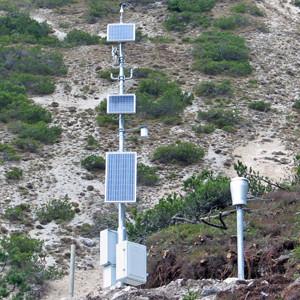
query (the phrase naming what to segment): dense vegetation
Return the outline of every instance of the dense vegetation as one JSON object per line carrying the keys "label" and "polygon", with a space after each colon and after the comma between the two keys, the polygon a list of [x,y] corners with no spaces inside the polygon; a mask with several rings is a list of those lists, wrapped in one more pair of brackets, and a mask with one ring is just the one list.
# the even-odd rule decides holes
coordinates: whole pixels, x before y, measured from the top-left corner
{"label": "dense vegetation", "polygon": [[81,162],[82,168],[83,166],[86,170],[90,171],[105,170],[105,159],[102,157],[95,155],[90,155],[82,160]]}
{"label": "dense vegetation", "polygon": [[49,201],[45,204],[40,207],[36,212],[37,217],[41,224],[46,224],[52,221],[54,221],[58,223],[67,222],[73,219],[75,215],[75,212],[68,198],[63,198],[65,199],[54,199]]}
{"label": "dense vegetation", "polygon": [[194,67],[199,70],[205,73],[205,74],[214,75],[222,74],[234,76],[244,76],[251,73],[252,69],[249,63],[249,49],[246,47],[244,38],[225,32],[210,31],[204,33],[195,41],[194,52],[193,51],[195,60]]}
{"label": "dense vegetation", "polygon": [[194,96],[184,93],[181,89],[177,82],[170,81],[166,75],[160,72],[152,70],[145,69],[141,69],[134,73],[137,78],[142,78],[139,83],[137,90],[137,96],[139,100],[137,103],[137,111],[139,115],[150,118],[154,118],[170,116],[175,116],[182,112],[184,108],[192,102]]}
{"label": "dense vegetation", "polygon": [[25,234],[19,233],[12,233],[8,238],[8,236],[0,238],[0,265],[2,269],[0,276],[0,298],[2,299],[9,296],[13,299],[34,299],[35,297],[32,293],[32,288],[42,284],[46,279],[50,279],[54,274],[51,270],[46,268],[43,259],[45,255],[42,249],[43,246],[41,241],[27,237]]}
{"label": "dense vegetation", "polygon": [[199,96],[203,96],[211,98],[216,97],[223,96],[221,97],[227,96],[231,96],[233,93],[233,89],[229,80],[225,80],[220,82],[206,81],[202,82],[198,85],[196,86],[194,90],[196,95]]}
{"label": "dense vegetation", "polygon": [[188,142],[179,142],[179,143],[162,146],[158,147],[155,151],[153,155],[153,160],[161,163],[168,164],[168,163],[175,164],[187,165],[195,163],[200,161],[204,156],[204,150],[196,145],[192,143]]}
{"label": "dense vegetation", "polygon": [[201,174],[190,178],[184,182],[184,189],[186,193],[185,198],[176,194],[170,195],[164,198],[160,199],[159,203],[152,208],[142,212],[133,211],[133,221],[128,224],[129,235],[133,238],[138,239],[143,239],[148,235],[163,228],[168,227],[172,222],[172,218],[175,216],[183,216],[192,220],[198,220],[212,209],[218,209],[226,207],[229,203],[230,199],[229,179],[221,176],[215,176],[210,172],[205,171]]}
{"label": "dense vegetation", "polygon": [[156,185],[159,181],[159,175],[158,177],[156,168],[148,166],[144,164],[140,163],[139,165],[138,163],[137,174],[137,182],[139,185],[146,186],[152,186]]}
{"label": "dense vegetation", "polygon": [[260,100],[258,101],[253,101],[247,106],[250,108],[254,110],[265,112],[270,111],[271,107],[271,103]]}
{"label": "dense vegetation", "polygon": [[186,0],[167,0],[168,10],[172,13],[166,18],[165,25],[166,29],[176,31],[181,31],[185,30],[189,26],[195,27],[197,26],[208,27],[210,24],[210,17],[206,13],[210,11],[214,7],[216,0],[192,0],[194,1]]}

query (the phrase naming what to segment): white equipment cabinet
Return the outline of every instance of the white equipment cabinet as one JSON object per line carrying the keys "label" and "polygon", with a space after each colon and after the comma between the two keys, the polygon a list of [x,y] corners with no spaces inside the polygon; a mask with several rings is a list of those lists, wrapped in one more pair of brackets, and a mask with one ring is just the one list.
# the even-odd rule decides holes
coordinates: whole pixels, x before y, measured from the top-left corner
{"label": "white equipment cabinet", "polygon": [[116,271],[116,280],[125,283],[129,285],[138,286],[147,282],[147,273],[146,269],[147,261],[147,257],[146,246],[139,244],[127,241],[122,241],[117,244],[117,250],[116,263],[117,268]]}
{"label": "white equipment cabinet", "polygon": [[118,238],[118,234],[117,231],[109,230],[107,229],[100,232],[100,265],[102,266],[115,265],[116,263],[116,246]]}

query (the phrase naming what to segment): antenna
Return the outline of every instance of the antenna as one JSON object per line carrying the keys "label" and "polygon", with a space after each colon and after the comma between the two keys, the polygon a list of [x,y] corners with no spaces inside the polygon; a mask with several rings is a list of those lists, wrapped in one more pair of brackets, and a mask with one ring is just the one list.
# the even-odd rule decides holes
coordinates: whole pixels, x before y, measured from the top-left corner
{"label": "antenna", "polygon": [[[119,66],[119,75],[116,77],[111,73],[111,79],[119,82],[119,95],[108,95],[107,114],[119,114],[119,148],[117,152],[112,152],[106,153],[105,199],[105,203],[117,203],[119,212],[118,215],[118,232],[107,230],[100,233],[100,261],[102,266],[104,266],[104,287],[110,287],[116,284],[120,285],[127,284],[138,286],[146,282],[147,275],[146,270],[146,247],[139,244],[127,241],[125,210],[126,210],[125,203],[136,203],[137,169],[137,153],[133,152],[125,152],[125,114],[132,114],[136,113],[136,96],[133,94],[125,94],[125,81],[133,78],[133,70],[131,68],[129,78],[125,74],[125,61],[124,42],[135,42],[135,24],[129,23],[123,23],[124,11],[126,4],[121,2],[120,7],[120,23],[108,24],[107,29],[107,42],[118,42],[118,47],[112,47],[112,56]],[[141,126],[141,135],[145,137],[148,135],[147,127]],[[117,255],[109,257],[105,254],[114,252]]]}

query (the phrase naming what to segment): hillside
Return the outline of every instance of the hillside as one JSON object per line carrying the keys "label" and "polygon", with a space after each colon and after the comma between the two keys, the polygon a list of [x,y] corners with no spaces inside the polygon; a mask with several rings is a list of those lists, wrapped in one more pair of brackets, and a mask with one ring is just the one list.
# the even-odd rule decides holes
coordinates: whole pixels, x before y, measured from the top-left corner
{"label": "hillside", "polygon": [[[299,152],[299,137],[300,81],[298,55],[300,49],[299,28],[299,2],[290,0],[237,1],[233,0],[203,1],[208,3],[200,17],[189,7],[183,9],[166,5],[171,1],[131,1],[125,15],[126,21],[137,23],[139,42],[126,46],[126,65],[135,69],[135,80],[127,82],[126,90],[139,95],[138,114],[127,119],[126,128],[132,128],[147,123],[151,138],[142,141],[136,132],[128,132],[126,149],[138,152],[138,161],[152,168],[141,167],[137,209],[128,208],[128,220],[133,220],[136,213],[142,213],[175,192],[185,196],[188,192],[183,189],[183,182],[193,175],[209,169],[216,175],[237,176],[233,165],[239,161],[275,182],[290,185],[298,168],[296,156]],[[104,42],[107,24],[118,20],[118,1],[103,1],[103,6],[92,0],[54,1],[46,0],[8,1],[2,0],[0,5],[2,19],[10,15],[12,19],[1,21],[0,48],[1,76],[2,81],[0,101],[0,221],[0,232],[4,237],[10,232],[22,232],[31,237],[40,239],[46,252],[44,259],[47,265],[67,269],[71,243],[76,242],[78,277],[78,295],[83,296],[99,286],[100,276],[98,270],[99,230],[116,226],[116,208],[104,203],[104,182],[103,159],[105,152],[118,150],[117,121],[103,114],[106,95],[118,91],[118,85],[107,78],[112,65],[111,46]],[[222,280],[234,274],[236,264],[234,255],[226,258],[234,249],[234,215],[230,215],[227,232],[200,225],[186,225],[187,237],[172,238],[186,227],[173,227],[150,231],[146,241],[155,259],[149,259],[151,272],[148,287],[156,287],[180,278],[202,279],[211,278]],[[286,194],[260,195],[249,205],[254,214],[249,213],[249,252],[251,263],[261,261],[273,251],[272,261],[289,254],[288,265],[265,266],[272,271],[260,272],[261,263],[255,263],[250,277],[261,277],[279,273],[287,276],[288,280],[282,290],[297,277],[299,257],[292,256],[299,243],[298,227],[290,228],[299,223],[298,182]],[[212,250],[220,245],[220,263],[216,266],[222,274],[214,275],[207,271],[213,266],[208,265],[199,273],[191,274],[182,269],[182,264],[193,261],[210,259]],[[49,288],[37,295],[38,299],[57,299],[67,295],[66,277],[49,283]],[[162,257],[166,250],[176,257],[184,254],[184,259],[170,269]],[[37,21],[34,25],[13,14],[19,10]],[[197,239],[203,237],[208,245],[206,251],[197,249]],[[153,278],[158,266],[162,269],[161,279]],[[183,145],[183,154],[176,153],[177,145]],[[228,202],[216,211],[229,209]],[[280,249],[272,249],[275,244],[280,245]],[[172,147],[165,149],[156,149],[168,145]],[[173,157],[168,158],[168,153],[173,151]],[[252,225],[256,217],[258,226]]]}

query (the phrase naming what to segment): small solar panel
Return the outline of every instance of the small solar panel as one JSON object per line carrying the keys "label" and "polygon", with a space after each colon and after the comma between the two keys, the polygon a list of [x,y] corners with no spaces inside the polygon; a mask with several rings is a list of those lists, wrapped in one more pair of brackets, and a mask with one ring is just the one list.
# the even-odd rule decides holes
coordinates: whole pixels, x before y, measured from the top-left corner
{"label": "small solar panel", "polygon": [[132,114],[136,113],[136,96],[133,94],[125,94],[123,95],[109,95],[108,98],[107,113],[110,114]]}
{"label": "small solar panel", "polygon": [[116,24],[108,24],[107,31],[107,41],[110,42],[126,42],[135,41],[135,24],[124,23],[118,23]]}
{"label": "small solar panel", "polygon": [[137,154],[134,152],[110,152],[106,154],[106,168],[105,191],[105,202],[123,203],[130,202],[136,202],[136,195],[137,173]]}

